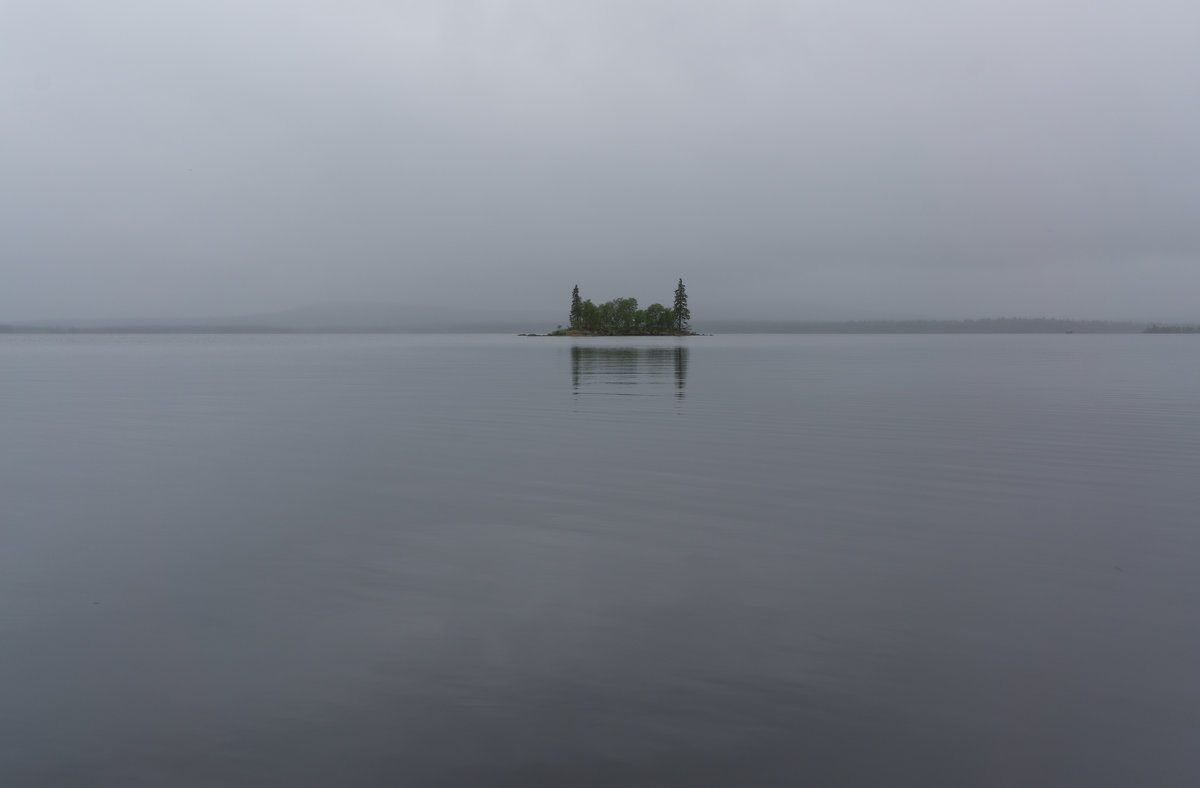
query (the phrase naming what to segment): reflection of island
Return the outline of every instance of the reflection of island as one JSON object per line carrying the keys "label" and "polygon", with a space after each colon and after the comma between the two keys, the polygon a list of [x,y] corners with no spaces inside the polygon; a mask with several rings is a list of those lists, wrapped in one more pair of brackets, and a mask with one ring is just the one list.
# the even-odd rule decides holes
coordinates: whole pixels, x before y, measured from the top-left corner
{"label": "reflection of island", "polygon": [[675,397],[682,399],[685,394],[688,357],[688,348],[681,346],[665,348],[613,347],[587,347],[576,345],[571,348],[573,393],[580,394],[582,387],[595,387],[585,393],[624,395],[650,395],[666,392],[640,387],[673,384]]}

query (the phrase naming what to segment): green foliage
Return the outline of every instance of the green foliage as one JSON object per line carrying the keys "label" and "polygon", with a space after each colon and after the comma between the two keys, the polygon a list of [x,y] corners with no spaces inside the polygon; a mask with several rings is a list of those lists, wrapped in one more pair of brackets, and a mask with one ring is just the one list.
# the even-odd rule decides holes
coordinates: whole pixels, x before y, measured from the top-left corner
{"label": "green foliage", "polygon": [[582,303],[580,297],[579,288],[577,284],[573,288],[569,318],[569,324],[574,330],[579,328],[582,315]]}
{"label": "green foliage", "polygon": [[[596,305],[590,299],[581,301],[577,285],[573,291],[569,326],[572,332],[601,335],[671,335],[685,331],[676,310],[656,302],[644,309],[639,308],[637,300],[633,298],[619,298]],[[686,294],[683,295],[683,304],[686,311]],[[676,297],[677,303],[680,295],[677,290]]]}
{"label": "green foliage", "polygon": [[674,328],[675,316],[674,311],[656,302],[647,307],[644,313],[644,323],[648,330],[654,333],[670,333]]}
{"label": "green foliage", "polygon": [[688,304],[686,290],[682,278],[680,278],[674,294],[674,302],[673,307],[675,322],[675,327],[677,331],[682,331],[686,328],[691,316]]}

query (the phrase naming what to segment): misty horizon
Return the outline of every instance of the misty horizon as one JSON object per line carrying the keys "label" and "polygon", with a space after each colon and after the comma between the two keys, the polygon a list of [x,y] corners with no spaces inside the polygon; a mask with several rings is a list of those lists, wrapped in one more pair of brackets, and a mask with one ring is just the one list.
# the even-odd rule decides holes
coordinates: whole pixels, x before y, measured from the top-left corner
{"label": "misty horizon", "polygon": [[[161,328],[275,328],[300,330],[407,329],[422,328],[449,330],[493,325],[497,330],[519,329],[542,330],[566,323],[565,309],[513,309],[456,307],[443,305],[409,304],[377,300],[316,302],[281,310],[234,314],[130,314],[111,317],[83,316],[16,321],[0,319],[0,327],[62,329]],[[788,326],[845,325],[872,323],[884,325],[1010,322],[1088,323],[1136,326],[1158,324],[1190,324],[1187,320],[1141,319],[1120,319],[1082,315],[1023,315],[1019,314],[923,316],[892,312],[835,312],[827,308],[810,311],[806,317],[786,312],[723,311],[705,312],[691,322],[696,327],[713,326],[725,330],[737,325],[739,330],[759,325],[782,329]],[[641,307],[651,303],[638,299]]]}

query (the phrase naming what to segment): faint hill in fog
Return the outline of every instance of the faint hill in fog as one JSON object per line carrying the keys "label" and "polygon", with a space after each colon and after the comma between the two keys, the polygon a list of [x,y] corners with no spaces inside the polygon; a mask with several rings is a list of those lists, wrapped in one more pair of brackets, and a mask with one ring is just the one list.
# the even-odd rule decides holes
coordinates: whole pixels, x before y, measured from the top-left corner
{"label": "faint hill in fog", "polygon": [[247,317],[244,321],[259,325],[296,331],[335,332],[456,332],[527,331],[532,327],[552,325],[565,320],[565,316],[555,313],[456,308],[419,305],[404,305],[387,302],[362,302],[358,303],[335,303],[307,305],[279,312]]}
{"label": "faint hill in fog", "polygon": [[521,332],[553,326],[564,321],[565,316],[546,312],[479,310],[418,305],[407,305],[381,302],[343,302],[307,305],[277,312],[215,318],[143,318],[42,321],[17,325],[0,325],[0,332],[172,333],[453,333]]}
{"label": "faint hill in fog", "polygon": [[1140,322],[1073,320],[1045,318],[990,318],[966,320],[867,320],[845,321],[693,321],[694,327],[702,331],[716,333],[825,333],[848,334],[1028,334],[1075,333],[1142,333],[1149,324]]}

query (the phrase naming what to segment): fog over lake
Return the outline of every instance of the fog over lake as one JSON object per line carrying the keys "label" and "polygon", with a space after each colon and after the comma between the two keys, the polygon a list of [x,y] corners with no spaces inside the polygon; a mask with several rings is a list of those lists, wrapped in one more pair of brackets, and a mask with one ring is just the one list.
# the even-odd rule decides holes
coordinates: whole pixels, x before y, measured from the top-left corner
{"label": "fog over lake", "polygon": [[649,339],[393,336],[0,336],[0,786],[270,786],[1195,785],[1200,783],[1200,637],[1195,604],[1200,595],[1200,372],[1192,336],[731,336]]}
{"label": "fog over lake", "polygon": [[[1200,1],[845,2],[834,0],[255,0],[5,0],[0,6],[0,781],[0,788],[594,787],[857,786],[1200,786],[1200,375],[1196,336],[1139,332],[1200,330]],[[616,337],[543,337],[557,326]]]}

